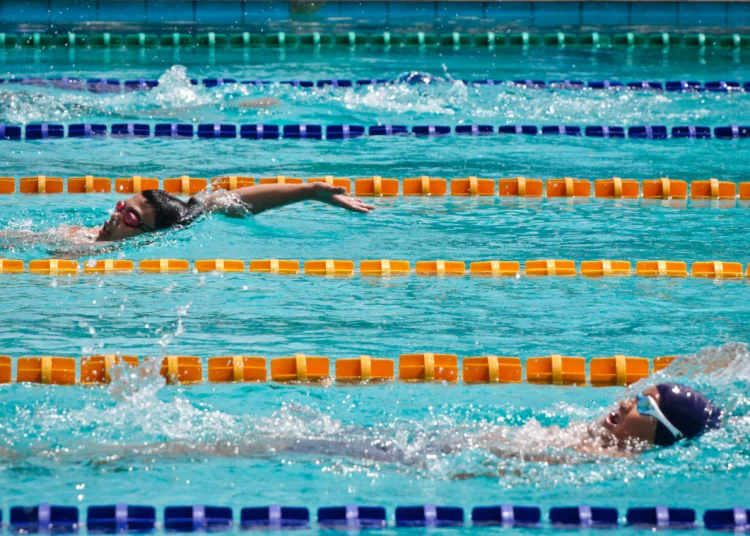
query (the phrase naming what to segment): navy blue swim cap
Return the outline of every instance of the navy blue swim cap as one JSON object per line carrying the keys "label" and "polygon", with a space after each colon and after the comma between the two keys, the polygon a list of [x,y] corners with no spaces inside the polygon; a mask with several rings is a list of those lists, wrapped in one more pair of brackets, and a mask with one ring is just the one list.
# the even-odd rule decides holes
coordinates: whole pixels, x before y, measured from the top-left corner
{"label": "navy blue swim cap", "polygon": [[[724,411],[715,406],[713,402],[700,392],[683,385],[671,383],[663,383],[655,385],[660,395],[659,407],[669,422],[674,426],[688,439],[696,437],[710,429],[718,428]],[[667,428],[659,422],[656,429],[655,444],[661,446],[669,446],[678,441]]]}

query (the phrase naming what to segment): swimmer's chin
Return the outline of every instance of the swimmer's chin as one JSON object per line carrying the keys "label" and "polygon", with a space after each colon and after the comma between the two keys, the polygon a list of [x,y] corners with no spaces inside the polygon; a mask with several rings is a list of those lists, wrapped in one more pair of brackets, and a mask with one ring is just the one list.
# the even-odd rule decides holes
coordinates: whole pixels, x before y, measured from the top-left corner
{"label": "swimmer's chin", "polygon": [[97,242],[107,242],[111,241],[109,234],[106,230],[105,227],[101,227],[103,228],[100,228],[96,236],[94,241]]}
{"label": "swimmer's chin", "polygon": [[101,243],[109,243],[117,241],[117,239],[115,239],[111,236],[111,232],[104,224],[98,231],[94,239],[94,242]]}

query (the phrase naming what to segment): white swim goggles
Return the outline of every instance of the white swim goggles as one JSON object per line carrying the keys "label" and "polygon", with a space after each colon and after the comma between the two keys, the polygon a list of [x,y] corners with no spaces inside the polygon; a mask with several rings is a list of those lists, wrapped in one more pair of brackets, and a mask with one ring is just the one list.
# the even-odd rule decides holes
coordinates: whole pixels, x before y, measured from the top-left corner
{"label": "white swim goggles", "polygon": [[652,396],[638,394],[636,396],[638,413],[645,416],[650,416],[655,418],[668,429],[671,434],[678,440],[684,437],[684,436],[665,416]]}

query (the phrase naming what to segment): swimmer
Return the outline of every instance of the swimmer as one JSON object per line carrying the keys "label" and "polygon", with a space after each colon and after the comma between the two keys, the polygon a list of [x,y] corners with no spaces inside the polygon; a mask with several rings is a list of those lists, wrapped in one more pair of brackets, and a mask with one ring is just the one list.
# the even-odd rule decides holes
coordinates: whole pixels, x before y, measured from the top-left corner
{"label": "swimmer", "polygon": [[601,420],[600,424],[607,433],[603,435],[604,444],[615,446],[619,449],[626,449],[634,443],[644,447],[653,446],[668,447],[684,439],[693,439],[707,431],[719,427],[723,414],[723,410],[715,406],[713,402],[700,392],[680,384],[663,383],[648,388],[635,397],[621,401],[617,406]]}
{"label": "swimmer", "polygon": [[670,383],[662,383],[649,387],[634,397],[621,400],[608,414],[588,427],[588,437],[584,437],[575,449],[580,452],[620,457],[629,456],[657,447],[669,447],[683,440],[688,440],[696,438],[705,432],[719,427],[723,416],[723,411],[704,395],[696,390],[680,384]]}
{"label": "swimmer", "polygon": [[[569,456],[570,451],[598,456],[621,457],[630,457],[657,447],[669,447],[681,441],[696,438],[705,432],[719,427],[723,416],[723,410],[719,408],[702,393],[683,385],[671,383],[662,383],[647,388],[635,397],[624,399],[602,418],[590,423],[573,423],[566,429],[552,427],[535,431],[536,435],[544,433],[545,437],[528,450],[519,450],[517,441],[509,441],[507,428],[481,436],[475,445],[503,458],[519,458],[524,460],[560,464],[581,462],[579,458]],[[549,447],[562,448],[562,452],[550,453]],[[460,475],[467,477],[478,475]]]}
{"label": "swimmer", "polygon": [[491,432],[478,435],[468,427],[436,429],[430,432],[414,434],[406,444],[400,427],[373,428],[337,423],[337,431],[313,437],[303,437],[296,433],[286,435],[278,429],[270,433],[258,430],[249,436],[221,441],[203,441],[197,438],[185,438],[173,441],[116,446],[89,445],[78,455],[99,457],[103,460],[123,460],[131,456],[180,455],[187,454],[222,457],[272,457],[283,455],[339,457],[372,462],[391,463],[412,467],[428,466],[433,460],[467,451],[485,452],[493,456],[482,461],[487,471],[452,474],[453,479],[484,477],[496,478],[518,470],[497,460],[517,460],[557,465],[595,463],[603,457],[628,458],[656,448],[666,448],[683,441],[694,439],[706,432],[719,427],[725,412],[697,390],[679,384],[661,383],[646,389],[634,397],[623,400],[611,411],[595,422],[575,422],[566,427],[543,427],[533,420],[520,427],[498,426]]}
{"label": "swimmer", "polygon": [[104,252],[116,245],[99,247],[104,244],[117,242],[147,233],[187,226],[203,214],[218,213],[229,217],[240,218],[290,204],[311,200],[359,213],[368,213],[376,208],[348,195],[345,189],[321,183],[259,185],[239,188],[230,192],[223,191],[210,195],[193,197],[186,202],[162,190],[147,190],[117,203],[111,217],[100,227],[91,228],[74,225],[63,225],[58,228],[42,232],[6,230],[0,232],[0,249],[13,249],[19,245],[45,244],[57,246],[76,245],[74,250],[56,250],[51,253],[60,258],[76,258],[90,252],[90,246],[96,244],[98,252]]}
{"label": "swimmer", "polygon": [[69,232],[72,242],[79,243],[102,242],[112,242],[130,238],[140,235],[186,225],[203,214],[218,213],[231,217],[241,217],[248,213],[255,215],[271,209],[298,202],[311,200],[359,213],[368,213],[375,208],[358,199],[348,196],[344,188],[320,182],[301,184],[274,184],[243,187],[230,192],[221,192],[203,197],[194,197],[186,202],[162,190],[147,190],[117,203],[111,217],[103,226],[95,228],[76,228]]}
{"label": "swimmer", "polygon": [[24,91],[12,91],[0,90],[0,122],[13,123],[19,122],[17,113],[31,107],[41,115],[34,117],[34,121],[52,120],[52,115],[57,119],[88,121],[93,116],[105,116],[128,120],[163,119],[184,119],[213,121],[213,118],[203,118],[203,112],[214,113],[216,105],[222,110],[236,109],[238,113],[246,113],[250,110],[265,110],[273,108],[280,104],[280,100],[274,97],[252,98],[231,98],[217,102],[192,104],[184,102],[180,105],[173,104],[165,105],[156,102],[146,103],[144,109],[128,109],[138,102],[109,99],[105,102],[84,97],[59,98],[41,93],[32,93]]}
{"label": "swimmer", "polygon": [[[299,433],[305,428],[302,422],[290,430],[261,426],[250,433],[246,430],[219,440],[202,438],[202,434],[187,434],[169,441],[141,442],[132,444],[80,443],[69,449],[45,445],[30,445],[20,451],[9,448],[4,452],[0,449],[0,460],[24,462],[29,456],[50,457],[61,463],[65,457],[96,465],[129,465],[140,460],[152,465],[160,458],[187,456],[194,457],[287,459],[291,456],[312,457],[319,463],[326,463],[325,458],[359,461],[369,464],[391,464],[396,468],[424,470],[432,475],[436,465],[444,468],[451,456],[469,453],[480,467],[472,472],[448,472],[445,476],[455,480],[528,476],[526,466],[514,462],[567,466],[589,464],[598,471],[603,457],[630,458],[654,448],[666,448],[683,441],[691,440],[720,425],[725,413],[699,391],[679,384],[663,383],[648,388],[634,397],[619,402],[614,409],[596,422],[575,422],[566,427],[543,427],[533,419],[522,426],[499,426],[491,433],[477,434],[474,426],[409,430],[399,425],[368,427],[338,423],[326,433]],[[308,408],[295,408],[293,403],[286,410],[303,413],[304,423],[317,415]],[[293,424],[298,417],[289,412],[283,418]]]}

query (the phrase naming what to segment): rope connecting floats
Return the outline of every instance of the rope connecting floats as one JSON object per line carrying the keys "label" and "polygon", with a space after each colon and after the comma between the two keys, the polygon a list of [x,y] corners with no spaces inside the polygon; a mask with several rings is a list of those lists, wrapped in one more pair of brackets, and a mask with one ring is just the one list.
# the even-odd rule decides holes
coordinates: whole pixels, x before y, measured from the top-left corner
{"label": "rope connecting floats", "polygon": [[[300,355],[269,359],[257,356],[228,356],[210,357],[207,361],[207,377],[203,376],[203,359],[197,356],[167,356],[161,359],[160,373],[169,384],[223,383],[230,382],[264,382],[268,380],[270,362],[270,380],[276,382],[328,383],[334,381],[343,383],[377,382],[398,379],[403,382],[436,382],[457,383],[460,375],[465,384],[520,383],[524,380],[529,383],[555,385],[584,385],[588,382],[593,386],[627,386],[667,367],[677,356],[665,356],[652,359],[620,355],[590,359],[587,375],[586,359],[582,357],[554,355],[527,358],[524,363],[517,357],[482,356],[462,358],[460,370],[459,359],[455,354],[422,353],[400,355],[396,377],[394,360],[363,355],[357,358],[334,360],[335,373],[331,374],[329,357]],[[16,359],[16,381],[52,385],[87,385],[106,384],[128,367],[137,367],[140,362],[137,356],[100,355],[80,358],[80,368],[75,358],[54,356],[24,357]],[[0,383],[12,383],[12,361],[10,357],[0,355]]]}
{"label": "rope connecting floats", "polygon": [[[521,262],[496,260],[471,262],[467,272],[465,261],[440,260],[415,262],[414,271],[409,260],[361,260],[356,271],[354,261],[331,259],[305,261],[301,266],[300,261],[281,259],[251,260],[247,266],[244,261],[236,259],[208,259],[194,261],[192,271],[196,273],[218,272],[225,273],[263,273],[279,275],[305,275],[335,277],[353,277],[356,273],[363,277],[430,276],[470,276],[485,277],[556,276],[571,277],[579,275],[590,278],[639,276],[714,279],[750,279],[750,263],[745,270],[742,263],[718,261],[694,262],[689,273],[686,262],[661,260],[638,261],[633,273],[631,261],[617,260],[599,260],[581,261],[579,268],[573,260],[540,259],[526,261],[522,271]],[[67,276],[134,273],[136,268],[135,261],[123,259],[104,259],[87,261],[81,266],[78,261],[67,259],[42,259],[29,261],[27,266],[23,260],[0,259],[0,274],[19,274],[27,271],[32,274],[51,276]],[[147,259],[138,261],[139,273],[186,273],[191,271],[190,262],[184,259]]]}
{"label": "rope connecting floats", "polygon": [[[521,79],[505,80],[485,78],[471,80],[450,78],[442,80],[420,74],[412,74],[393,79],[376,78],[364,79],[326,79],[312,80],[296,79],[277,81],[256,79],[216,78],[190,79],[191,85],[202,85],[208,89],[228,85],[282,85],[300,88],[346,88],[404,83],[409,84],[428,84],[433,85],[439,81],[480,86],[503,86],[515,88],[551,89],[634,90],[645,90],[675,92],[704,92],[727,93],[741,91],[750,92],[750,82],[723,80],[702,82],[694,80],[670,80],[665,82],[644,80],[624,83],[617,80],[559,80]],[[98,93],[116,93],[139,91],[147,91],[159,86],[159,80],[146,78],[128,79],[106,78],[78,78],[73,76],[47,77],[14,76],[0,80],[0,84],[21,85]]]}
{"label": "rope connecting floats", "polygon": [[[226,506],[190,505],[165,507],[162,524],[156,522],[156,507],[144,505],[114,504],[87,507],[86,529],[91,533],[118,534],[125,532],[152,532],[160,525],[164,530],[174,532],[211,532],[232,530],[236,526],[246,529],[310,529],[310,510],[306,507],[275,506],[245,507],[240,510],[239,522],[235,522],[233,508]],[[82,525],[77,506],[57,506],[44,503],[34,506],[11,506],[9,527],[12,532],[64,533],[76,533]],[[349,530],[386,528],[389,524],[385,508],[381,506],[321,506],[317,512],[317,521],[320,528]],[[555,506],[549,509],[548,519],[552,528],[617,528],[622,526],[618,508],[581,505],[577,506]],[[464,509],[458,506],[443,506],[428,504],[413,506],[396,506],[392,523],[396,527],[465,527],[466,523]],[[625,519],[625,526],[643,529],[699,529],[695,510],[691,508],[673,508],[666,506],[628,508]],[[489,506],[477,506],[471,510],[471,522],[474,527],[502,526],[543,527],[542,512],[538,506],[519,506],[508,503]],[[706,510],[703,514],[703,527],[710,530],[746,532],[749,509],[735,508]]]}
{"label": "rope connecting floats", "polygon": [[[152,532],[160,526],[166,531],[181,532],[206,532],[229,531],[238,526],[245,529],[310,529],[310,510],[306,507],[277,506],[243,507],[236,523],[232,507],[200,505],[165,506],[161,525],[157,523],[155,506],[123,504],[93,505],[87,508],[86,527],[89,533]],[[10,510],[9,529],[17,533],[77,533],[84,524],[79,519],[78,506],[60,506],[43,503],[35,506],[12,506]],[[317,508],[317,523],[320,528],[341,530],[382,529],[389,525],[386,508],[379,506],[350,505]],[[665,506],[629,507],[624,518],[625,526],[643,529],[689,529],[700,528],[694,508],[674,508]],[[551,507],[548,513],[549,524],[554,528],[615,528],[622,527],[618,508],[580,505]],[[428,504],[412,506],[396,506],[392,526],[399,527],[466,527],[465,513],[463,507]],[[541,508],[534,506],[521,506],[509,504],[474,507],[470,513],[473,527],[501,526],[544,527]],[[725,509],[707,509],[703,515],[703,529],[744,532],[748,529],[747,520],[750,510],[736,507]]]}
{"label": "rope connecting floats", "polygon": [[[454,134],[458,136],[523,135],[563,136],[651,140],[682,139],[741,139],[750,138],[750,126],[733,125],[713,127],[688,125],[674,126],[670,129],[663,125],[645,125],[626,127],[601,125],[585,126],[543,125],[501,125],[497,127],[490,125],[418,125],[410,127],[403,125],[337,125],[297,124],[289,125],[255,124],[199,124],[196,129],[193,124],[177,123],[161,123],[153,126],[153,136],[162,138],[183,139],[223,139],[272,140],[280,139],[337,140],[367,137],[390,138],[407,136],[423,138],[435,138]],[[116,123],[111,125],[108,132],[106,124],[68,124],[67,136],[63,124],[37,123],[23,126],[0,123],[0,140],[26,141],[72,138],[100,139],[108,135],[115,138],[149,138],[152,134],[152,125],[145,123]]]}
{"label": "rope connecting floats", "polygon": [[[446,196],[473,197],[582,198],[624,199],[679,200],[750,201],[750,182],[737,183],[715,179],[686,181],[667,178],[651,179],[640,181],[615,177],[608,179],[595,179],[592,184],[590,180],[568,177],[546,180],[522,177],[493,179],[474,177],[447,179],[425,176],[399,179],[377,176],[353,179],[330,176],[307,178],[308,183],[323,182],[346,189],[347,193],[352,193],[352,181],[354,195],[361,197],[429,196],[436,197]],[[115,178],[114,191],[125,195],[159,188],[176,195],[191,196],[205,191],[232,190],[258,184],[301,184],[306,181],[297,177],[277,176],[256,179],[246,175],[228,175],[210,179],[187,176],[161,179],[136,175],[128,178]],[[112,178],[89,175],[65,179],[42,175],[16,179],[12,177],[0,177],[0,194],[11,194],[17,191],[24,194],[48,194],[71,193],[111,193],[113,189]]]}
{"label": "rope connecting floats", "polygon": [[159,34],[141,32],[128,34],[67,32],[55,35],[37,32],[20,34],[0,33],[0,48],[26,48],[43,49],[53,47],[80,48],[151,48],[202,47],[215,49],[240,48],[352,47],[371,48],[405,47],[434,48],[446,47],[457,48],[491,49],[499,47],[516,47],[520,49],[539,46],[573,46],[593,48],[624,47],[643,47],[663,49],[696,49],[699,53],[708,48],[741,49],[750,47],[750,35],[735,33],[730,34],[692,33],[588,32],[574,33],[558,31],[544,34],[524,31],[508,33],[491,31],[434,33],[427,32],[400,33],[387,31],[371,33],[348,31],[337,33],[314,32],[301,34],[282,32],[273,32],[261,34],[246,32],[229,34],[212,32],[197,34],[175,32]]}

